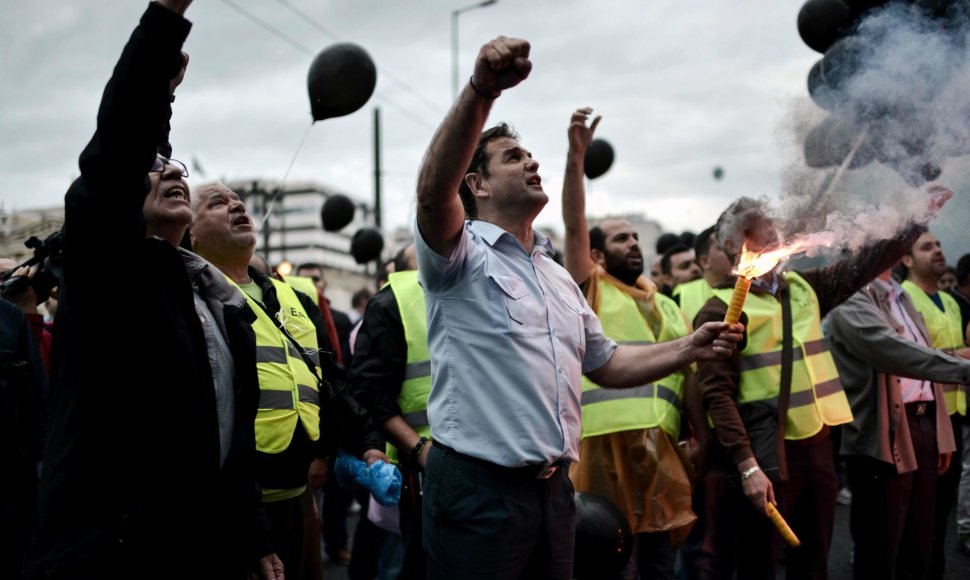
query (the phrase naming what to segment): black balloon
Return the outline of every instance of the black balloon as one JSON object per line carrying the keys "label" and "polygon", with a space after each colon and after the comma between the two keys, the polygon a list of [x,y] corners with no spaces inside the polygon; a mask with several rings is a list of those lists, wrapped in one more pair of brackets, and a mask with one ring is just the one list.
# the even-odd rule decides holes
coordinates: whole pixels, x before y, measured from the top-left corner
{"label": "black balloon", "polygon": [[802,7],[797,18],[798,31],[803,41],[814,50],[823,53],[835,42],[852,23],[852,15],[849,6],[841,0],[808,0]]}
{"label": "black balloon", "polygon": [[602,139],[594,139],[591,143],[586,152],[584,158],[584,172],[587,178],[592,179],[598,178],[607,172],[610,168],[614,160],[614,152],[612,146],[606,141]]}
{"label": "black balloon", "polygon": [[350,251],[355,260],[359,264],[363,264],[378,259],[380,256],[384,246],[384,240],[382,235],[378,229],[368,227],[359,229],[352,237]]}
{"label": "black balloon", "polygon": [[616,577],[626,565],[632,552],[633,536],[630,526],[623,512],[610,501],[598,496],[586,493],[576,493],[575,497],[576,511],[574,568],[573,577],[580,580]]}
{"label": "black balloon", "polygon": [[812,66],[809,72],[808,79],[808,92],[812,99],[816,104],[824,109],[831,111],[837,108],[840,103],[844,102],[844,97],[837,91],[831,88],[826,82],[822,69],[822,58]]}
{"label": "black balloon", "polygon": [[724,176],[724,170],[721,166],[716,166],[713,170],[713,176],[715,180],[721,180]]}
{"label": "black balloon", "polygon": [[832,90],[842,90],[852,78],[859,72],[863,65],[864,42],[857,37],[849,36],[842,39],[832,45],[821,61],[820,72],[825,84]]}
{"label": "black balloon", "polygon": [[338,43],[327,48],[318,54],[311,65],[308,76],[308,89],[312,114],[314,121],[347,115],[361,108],[370,99],[376,85],[376,68],[371,58],[365,50],[357,45],[349,43]]}
{"label": "black balloon", "polygon": [[[811,130],[807,136],[804,145],[804,151],[806,163],[809,167],[821,168],[841,165],[852,150],[859,138],[862,128],[851,120],[839,116],[833,115],[828,117]],[[848,167],[852,169],[863,167],[873,161],[875,155],[872,148],[868,142],[864,142],[856,152]]]}
{"label": "black balloon", "polygon": [[332,232],[340,230],[352,222],[355,212],[355,205],[350,199],[338,193],[327,198],[321,211],[321,216],[324,230]]}

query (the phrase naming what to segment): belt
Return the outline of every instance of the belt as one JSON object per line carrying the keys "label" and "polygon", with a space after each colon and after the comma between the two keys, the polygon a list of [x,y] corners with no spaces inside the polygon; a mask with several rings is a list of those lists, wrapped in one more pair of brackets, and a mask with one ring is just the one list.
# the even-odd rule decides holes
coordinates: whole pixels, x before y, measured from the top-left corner
{"label": "belt", "polygon": [[497,474],[509,477],[548,480],[559,471],[568,467],[569,462],[565,460],[560,460],[550,464],[531,464],[519,467],[509,467],[500,465],[478,458],[461,453],[435,440],[431,440],[433,445],[443,451],[466,461],[486,467]]}
{"label": "belt", "polygon": [[906,414],[912,416],[935,415],[935,401],[918,401],[920,402],[905,403]]}

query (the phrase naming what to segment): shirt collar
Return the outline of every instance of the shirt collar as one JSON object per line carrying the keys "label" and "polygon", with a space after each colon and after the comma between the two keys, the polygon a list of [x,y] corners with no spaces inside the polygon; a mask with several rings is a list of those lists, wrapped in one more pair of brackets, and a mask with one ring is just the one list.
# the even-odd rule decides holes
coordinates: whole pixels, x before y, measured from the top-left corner
{"label": "shirt collar", "polygon": [[887,281],[877,278],[870,282],[869,284],[894,301],[898,301],[903,291],[903,289],[895,279],[891,278]]}
{"label": "shirt collar", "polygon": [[[497,225],[492,223],[478,220],[470,220],[468,223],[470,228],[492,247],[504,236],[507,236],[518,244],[518,240],[513,235]],[[537,230],[533,229],[534,241],[534,251],[538,249],[550,257],[554,254],[554,249],[549,238],[544,235]]]}

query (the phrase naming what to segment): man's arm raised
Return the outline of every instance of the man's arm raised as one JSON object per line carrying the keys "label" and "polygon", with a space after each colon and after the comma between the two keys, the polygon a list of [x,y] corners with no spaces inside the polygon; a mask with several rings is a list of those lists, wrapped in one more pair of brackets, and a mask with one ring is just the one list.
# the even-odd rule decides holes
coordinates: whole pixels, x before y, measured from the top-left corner
{"label": "man's arm raised", "polygon": [[590,254],[589,234],[585,211],[584,157],[601,117],[597,116],[589,127],[585,124],[592,111],[590,107],[578,109],[573,113],[568,131],[569,148],[567,155],[562,197],[562,210],[565,229],[565,267],[575,282],[579,285],[587,279],[594,264]]}
{"label": "man's arm raised", "polygon": [[476,60],[473,75],[435,134],[423,160],[417,183],[417,218],[421,234],[428,245],[440,256],[449,256],[457,243],[463,227],[464,211],[457,193],[461,182],[464,178],[494,99],[500,95],[502,90],[515,86],[529,75],[532,65],[529,59],[530,47],[528,41],[501,36],[482,46]]}

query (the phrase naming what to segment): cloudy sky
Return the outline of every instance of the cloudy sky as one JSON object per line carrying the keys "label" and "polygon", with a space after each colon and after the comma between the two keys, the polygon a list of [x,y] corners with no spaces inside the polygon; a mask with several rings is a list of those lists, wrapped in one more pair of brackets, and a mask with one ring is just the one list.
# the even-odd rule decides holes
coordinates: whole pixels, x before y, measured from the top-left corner
{"label": "cloudy sky", "polygon": [[[592,214],[640,210],[674,231],[706,228],[730,201],[741,195],[779,195],[788,168],[801,162],[790,111],[806,111],[805,77],[818,55],[802,43],[796,29],[798,0],[657,0],[653,1],[503,0],[460,16],[460,78],[467,79],[479,45],[500,34],[528,39],[532,45],[533,73],[527,81],[500,97],[490,119],[511,121],[539,163],[550,202],[536,223],[561,228],[559,197],[569,115],[578,106],[591,106],[604,117],[597,135],[612,143],[617,159],[610,172],[590,184],[589,205]],[[186,15],[195,24],[186,46],[192,61],[175,105],[172,135],[176,158],[201,164],[207,179],[282,178],[305,133],[306,138],[287,181],[315,180],[363,200],[373,195],[373,107],[382,110],[385,224],[404,225],[412,218],[415,175],[430,137],[451,102],[451,11],[472,3],[465,0],[196,0]],[[68,182],[77,175],[77,155],[91,135],[101,92],[120,51],[146,4],[136,0],[7,2],[0,26],[0,172],[0,201],[8,210],[59,204]],[[350,116],[311,124],[306,86],[307,69],[315,54],[338,40],[365,46],[380,70],[375,95],[364,108]],[[945,225],[955,241],[970,250],[970,240],[958,238],[956,227]],[[724,167],[725,177],[717,182],[711,174],[715,166]]]}

